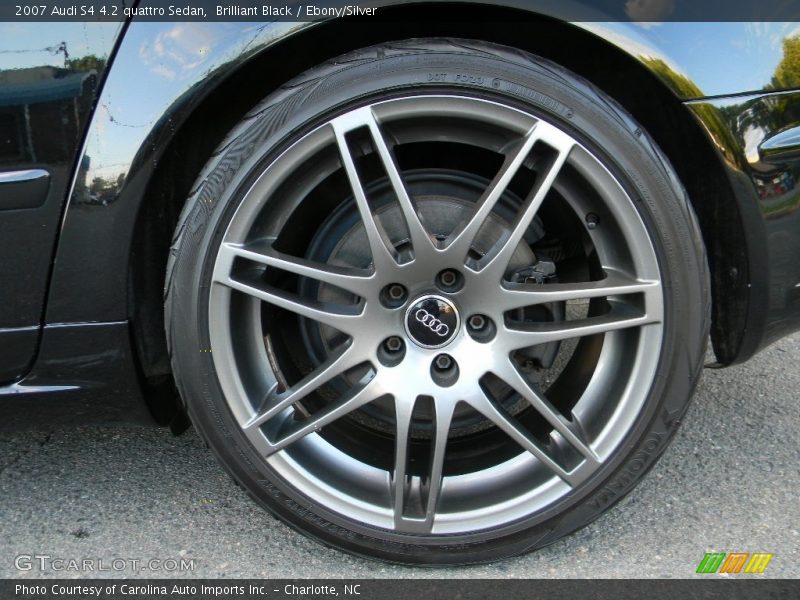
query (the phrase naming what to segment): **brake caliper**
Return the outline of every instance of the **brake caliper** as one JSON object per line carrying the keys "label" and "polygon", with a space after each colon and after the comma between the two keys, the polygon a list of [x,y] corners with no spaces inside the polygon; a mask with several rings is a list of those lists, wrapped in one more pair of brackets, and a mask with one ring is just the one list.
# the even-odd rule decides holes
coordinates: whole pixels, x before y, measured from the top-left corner
{"label": "brake caliper", "polygon": [[[510,274],[509,281],[517,283],[544,285],[558,281],[555,263],[544,256],[536,257],[536,262],[528,266],[517,269]],[[536,369],[546,369],[552,367],[560,346],[560,342],[553,342],[522,349],[516,353],[522,369],[526,371],[532,371]],[[511,321],[526,322],[553,322],[565,320],[565,302],[551,302],[522,308],[513,312],[511,316]]]}

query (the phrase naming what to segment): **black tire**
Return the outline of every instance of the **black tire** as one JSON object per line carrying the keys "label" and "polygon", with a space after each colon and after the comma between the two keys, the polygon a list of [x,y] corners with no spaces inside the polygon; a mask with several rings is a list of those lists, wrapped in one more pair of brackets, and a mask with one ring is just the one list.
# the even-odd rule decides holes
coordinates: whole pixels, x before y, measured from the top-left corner
{"label": "black tire", "polygon": [[[698,225],[685,193],[668,161],[628,114],[598,89],[560,66],[518,50],[477,41],[420,39],[387,44],[357,51],[310,70],[267,97],[234,128],[200,174],[185,207],[172,246],[165,289],[166,330],[176,381],[192,423],[232,476],[258,503],[303,533],[345,551],[390,561],[420,564],[460,564],[486,562],[540,548],[591,522],[631,491],[665,449],[686,410],[702,368],[710,320],[710,295],[706,256]],[[331,513],[276,476],[243,435],[227,406],[209,349],[208,300],[214,253],[243,193],[267,163],[301,134],[331,115],[363,102],[411,90],[418,93],[452,91],[498,100],[547,117],[604,152],[609,166],[627,187],[651,237],[663,279],[665,316],[662,348],[655,378],[643,409],[614,457],[568,498],[509,527],[467,535],[410,535],[374,530],[344,516]]]}

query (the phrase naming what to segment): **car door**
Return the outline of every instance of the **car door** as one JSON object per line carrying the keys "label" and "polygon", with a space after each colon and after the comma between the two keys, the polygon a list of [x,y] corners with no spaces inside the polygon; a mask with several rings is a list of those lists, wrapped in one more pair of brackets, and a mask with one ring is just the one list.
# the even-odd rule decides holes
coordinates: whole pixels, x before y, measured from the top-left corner
{"label": "car door", "polygon": [[88,120],[113,48],[123,28],[121,23],[22,23],[0,23],[0,384],[22,376],[35,356],[51,265],[62,212]]}

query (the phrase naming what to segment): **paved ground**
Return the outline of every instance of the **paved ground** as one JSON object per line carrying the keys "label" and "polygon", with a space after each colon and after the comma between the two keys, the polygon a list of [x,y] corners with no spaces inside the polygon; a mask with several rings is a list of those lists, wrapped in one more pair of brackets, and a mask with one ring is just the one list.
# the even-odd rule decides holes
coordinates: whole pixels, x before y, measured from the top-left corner
{"label": "paved ground", "polygon": [[684,426],[662,460],[626,501],[586,529],[537,553],[487,566],[451,569],[416,569],[380,564],[354,558],[311,542],[261,511],[231,482],[194,433],[174,438],[166,430],[133,428],[81,428],[0,434],[0,577],[76,576],[47,570],[16,571],[13,561],[20,554],[42,554],[65,558],[195,559],[197,577],[691,577],[705,551],[768,551],[776,553],[764,576],[800,576],[800,367],[800,336],[783,340],[746,365],[722,371],[707,371]]}

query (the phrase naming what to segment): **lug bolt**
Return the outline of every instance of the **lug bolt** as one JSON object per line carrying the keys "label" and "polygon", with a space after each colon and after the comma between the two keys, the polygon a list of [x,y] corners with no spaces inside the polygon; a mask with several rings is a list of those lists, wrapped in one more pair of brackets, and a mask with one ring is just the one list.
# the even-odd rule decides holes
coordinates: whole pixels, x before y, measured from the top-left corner
{"label": "lug bolt", "polygon": [[454,269],[444,269],[438,273],[435,280],[437,285],[444,291],[448,293],[452,293],[456,292],[462,288],[464,283],[463,275]]}
{"label": "lug bolt", "polygon": [[407,289],[402,285],[398,283],[391,283],[383,288],[380,296],[380,300],[384,307],[392,309],[396,309],[403,305],[408,295]]}
{"label": "lug bolt", "polygon": [[469,317],[468,321],[468,325],[471,329],[475,331],[479,331],[483,330],[486,326],[487,322],[485,316],[478,314],[476,314]]}
{"label": "lug bolt", "polygon": [[493,321],[487,316],[483,314],[473,314],[468,317],[466,323],[466,329],[470,336],[476,341],[482,343],[486,343],[490,341],[495,337],[497,329]]}
{"label": "lug bolt", "polygon": [[405,296],[405,290],[403,286],[398,284],[391,284],[388,289],[388,296],[393,300],[402,300]]}
{"label": "lug bolt", "polygon": [[444,354],[440,354],[435,357],[434,361],[434,365],[437,370],[442,371],[446,371],[452,366],[453,362],[450,356]]}
{"label": "lug bolt", "polygon": [[384,342],[384,346],[387,352],[392,353],[396,353],[402,350],[403,346],[403,342],[401,338],[397,336],[391,336]]}
{"label": "lug bolt", "polygon": [[450,356],[446,354],[438,354],[432,362],[430,370],[431,377],[434,383],[441,387],[449,387],[453,385],[458,381],[459,375],[459,367],[456,361]]}
{"label": "lug bolt", "polygon": [[599,222],[599,217],[594,213],[588,213],[585,218],[586,224],[588,229],[595,229]]}
{"label": "lug bolt", "polygon": [[444,270],[440,275],[440,279],[442,283],[446,286],[450,286],[454,285],[457,281],[457,275],[454,271],[450,270]]}

